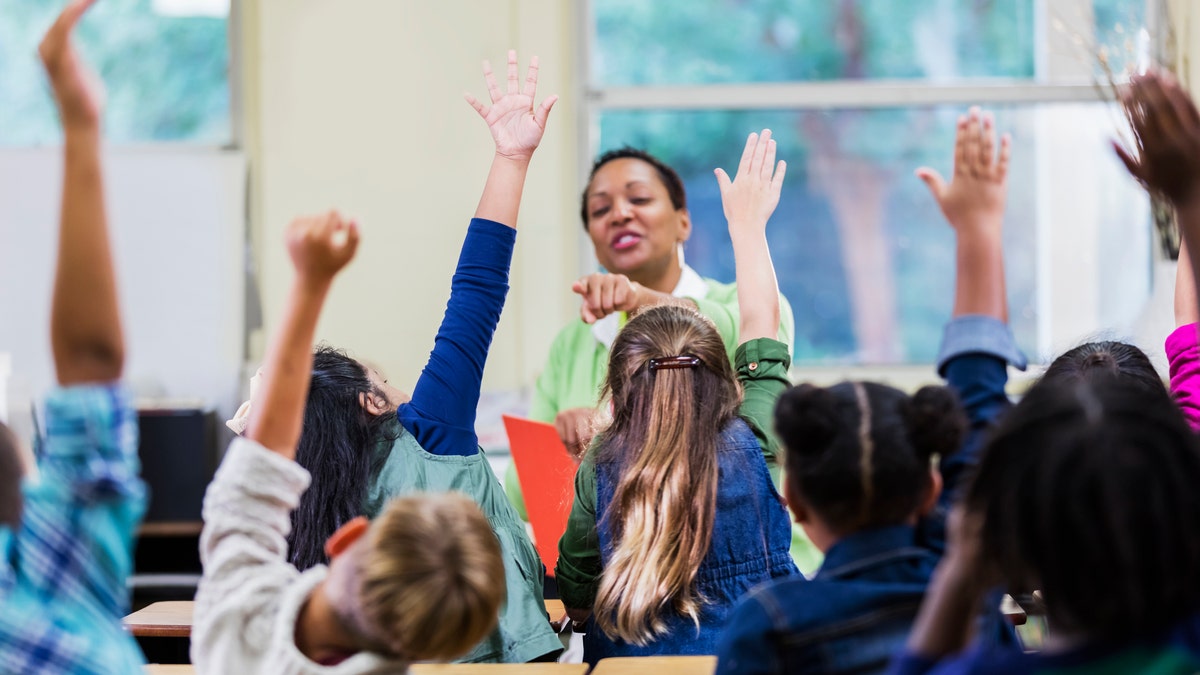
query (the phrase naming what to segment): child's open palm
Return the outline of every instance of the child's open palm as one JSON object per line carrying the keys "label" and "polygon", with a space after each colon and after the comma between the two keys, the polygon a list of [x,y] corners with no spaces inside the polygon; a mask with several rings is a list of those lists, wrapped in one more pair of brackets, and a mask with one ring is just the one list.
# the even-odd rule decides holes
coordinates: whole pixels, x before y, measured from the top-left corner
{"label": "child's open palm", "polygon": [[952,180],[947,184],[938,172],[928,167],[919,168],[915,174],[924,181],[947,219],[955,229],[970,228],[999,228],[1002,224],[1005,204],[1006,180],[1010,154],[1011,139],[1006,133],[1000,140],[998,154],[996,150],[996,135],[991,115],[982,113],[974,106],[967,115],[958,119]]}
{"label": "child's open palm", "polygon": [[503,156],[519,160],[529,160],[542,139],[549,113],[558,96],[549,96],[535,111],[534,106],[538,77],[538,60],[536,56],[531,60],[523,89],[518,80],[518,65],[516,52],[511,50],[508,54],[507,75],[507,88],[504,92],[500,90],[490,63],[485,60],[483,68],[491,103],[490,108],[469,93],[464,96],[488,125],[496,145],[496,152]]}
{"label": "child's open palm", "polygon": [[782,184],[786,173],[786,161],[775,162],[777,149],[769,129],[764,129],[761,134],[750,133],[735,177],[732,181],[723,169],[717,168],[715,172],[718,181],[724,212],[732,234],[744,230],[761,234],[779,202]]}

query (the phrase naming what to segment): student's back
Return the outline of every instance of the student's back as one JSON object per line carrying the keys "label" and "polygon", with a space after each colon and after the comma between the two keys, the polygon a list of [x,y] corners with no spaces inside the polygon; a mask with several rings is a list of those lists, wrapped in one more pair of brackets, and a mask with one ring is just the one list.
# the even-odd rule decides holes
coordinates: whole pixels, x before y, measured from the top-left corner
{"label": "student's back", "polygon": [[717,170],[738,271],[740,343],[731,369],[724,341],[712,322],[691,308],[672,303],[650,308],[633,317],[613,341],[605,388],[612,401],[612,423],[600,434],[577,471],[574,505],[561,541],[556,575],[564,603],[577,627],[586,627],[584,659],[589,662],[616,655],[714,654],[720,625],[737,597],[761,581],[798,573],[789,555],[790,526],[763,456],[774,456],[774,443],[766,432],[775,398],[787,385],[788,347],[775,339],[779,323],[778,293],[765,236],[766,222],[777,204],[785,165],[775,166],[775,145],[766,132],[749,137],[735,182]]}
{"label": "student's back", "polygon": [[102,97],[72,45],[71,32],[93,0],[77,0],[68,5],[46,35],[40,48],[64,130],[64,182],[50,332],[58,386],[45,398],[45,437],[40,441],[36,472],[29,473],[20,487],[20,500],[14,499],[21,472],[11,466],[15,440],[0,428],[0,470],[0,632],[0,673],[140,673],[144,662],[140,649],[120,623],[129,605],[127,578],[132,571],[134,538],[145,508],[145,490],[139,475],[136,414],[130,393],[120,384],[125,353],[104,203],[100,146]]}
{"label": "student's back", "polygon": [[[1005,393],[1008,363],[1025,364],[1008,328],[1000,242],[1008,143],[1004,140],[996,157],[990,118],[974,110],[959,122],[954,182],[947,186],[929,170],[920,171],[956,232],[959,248],[954,318],[947,324],[937,364],[949,387],[926,387],[911,396],[886,385],[853,381],[825,389],[805,384],[785,392],[776,408],[775,427],[786,450],[786,496],[794,515],[826,557],[813,579],[786,579],[762,585],[746,597],[731,616],[719,650],[718,673],[880,673],[903,645],[945,546],[945,519],[962,476],[975,462],[982,439],[996,417],[1010,406]],[[998,624],[985,630],[1004,639],[1007,632]],[[998,612],[986,613],[988,623],[998,623]],[[941,458],[935,470],[932,457]]]}

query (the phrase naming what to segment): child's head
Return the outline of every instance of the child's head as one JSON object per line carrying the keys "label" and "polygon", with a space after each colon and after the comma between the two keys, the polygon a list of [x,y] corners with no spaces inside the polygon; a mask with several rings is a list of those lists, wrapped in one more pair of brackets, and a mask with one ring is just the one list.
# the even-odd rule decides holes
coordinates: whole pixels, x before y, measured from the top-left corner
{"label": "child's head", "polygon": [[896,388],[869,382],[846,382],[827,388],[805,384],[789,389],[780,397],[775,410],[775,428],[786,450],[787,488],[789,504],[800,523],[816,535],[813,542],[825,549],[839,538],[864,529],[906,523],[931,509],[941,489],[940,478],[930,462],[934,454],[945,455],[957,451],[965,436],[966,420],[955,395],[948,388],[927,386],[911,397]]}
{"label": "child's head", "polygon": [[1094,640],[1126,639],[1137,632],[1151,633],[1175,623],[1200,608],[1200,501],[1200,447],[1181,414],[1165,392],[1150,394],[1139,384],[1117,377],[1053,382],[1033,388],[1003,420],[990,439],[963,502],[967,512],[981,516],[981,553],[1012,593],[1041,589],[1052,625],[1066,635]]}
{"label": "child's head", "polygon": [[355,533],[331,540],[331,565],[324,592],[344,628],[365,649],[413,660],[449,660],[464,654],[494,628],[505,596],[504,569],[500,546],[487,519],[473,501],[457,493],[419,494],[395,499],[366,530],[356,530],[353,523],[345,528]]}
{"label": "child's head", "polygon": [[373,444],[379,440],[396,407],[391,400],[394,396],[374,372],[342,351],[322,345],[315,350],[301,436],[295,460],[315,477],[292,516],[293,529],[289,537],[290,561],[302,570],[326,561],[323,549],[325,540],[340,526],[362,512],[369,477],[373,469]]}
{"label": "child's head", "polygon": [[16,437],[6,425],[0,422],[0,526],[7,526],[14,529],[19,526],[22,512],[23,500],[20,485],[25,469]]}
{"label": "child's head", "polygon": [[667,629],[660,617],[669,609],[698,619],[701,601],[692,584],[711,543],[717,491],[718,466],[717,445],[722,429],[736,416],[741,394],[723,341],[711,322],[693,310],[675,306],[657,306],[639,313],[623,328],[612,346],[605,392],[612,398],[612,423],[600,434],[597,461],[612,461],[622,468],[604,524],[616,544],[600,582],[594,607],[597,623],[608,635],[641,645]]}
{"label": "child's head", "polygon": [[1145,353],[1134,345],[1116,341],[1099,341],[1086,343],[1067,351],[1054,360],[1041,378],[1042,382],[1074,381],[1079,380],[1086,381],[1099,377],[1107,380],[1115,377],[1148,391],[1161,392],[1165,389],[1162,379]]}

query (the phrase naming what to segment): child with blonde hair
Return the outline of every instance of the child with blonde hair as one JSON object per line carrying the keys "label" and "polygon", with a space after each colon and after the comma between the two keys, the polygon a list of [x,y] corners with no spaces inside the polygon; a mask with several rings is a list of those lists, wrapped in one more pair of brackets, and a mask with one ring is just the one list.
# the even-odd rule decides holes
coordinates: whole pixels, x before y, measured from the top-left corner
{"label": "child with blonde hair", "polygon": [[771,480],[764,457],[776,449],[766,431],[775,400],[787,385],[788,348],[775,338],[779,327],[779,296],[764,229],[777,204],[786,166],[775,164],[776,148],[768,129],[748,139],[735,180],[716,170],[735,255],[741,343],[732,367],[723,340],[712,322],[691,308],[675,305],[652,306],[631,318],[612,345],[605,390],[612,403],[612,423],[599,434],[577,470],[574,504],[562,539],[556,575],[563,600],[576,627],[585,630],[584,657],[590,663],[614,655],[714,654],[719,629],[737,598],[763,580],[798,573],[789,553],[791,531],[786,512]]}
{"label": "child with blonde hair", "polygon": [[206,495],[201,550],[204,573],[197,595],[192,657],[198,672],[354,673],[404,669],[412,660],[451,659],[465,653],[494,627],[504,597],[502,552],[487,520],[471,500],[454,493],[409,496],[392,501],[371,525],[362,517],[344,524],[325,544],[331,562],[301,573],[286,560],[289,516],[309,483],[309,474],[295,461],[312,358],[312,343],[319,312],[335,274],[352,258],[358,242],[357,225],[335,213],[293,221],[286,238],[296,273],[282,323],[267,357],[268,377],[244,437],[235,438]]}

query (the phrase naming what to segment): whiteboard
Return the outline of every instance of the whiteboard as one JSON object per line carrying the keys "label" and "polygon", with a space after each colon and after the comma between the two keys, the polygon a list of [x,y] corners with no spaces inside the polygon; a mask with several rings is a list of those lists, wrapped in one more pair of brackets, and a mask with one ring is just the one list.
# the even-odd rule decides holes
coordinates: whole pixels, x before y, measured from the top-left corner
{"label": "whiteboard", "polygon": [[[106,192],[127,344],[126,379],[141,397],[188,400],[226,415],[235,409],[244,350],[246,291],[246,163],[242,152],[182,146],[108,149],[105,155]],[[55,260],[61,178],[61,148],[0,149],[0,352],[11,355],[7,405],[17,418],[55,383],[49,343],[49,312]]]}

